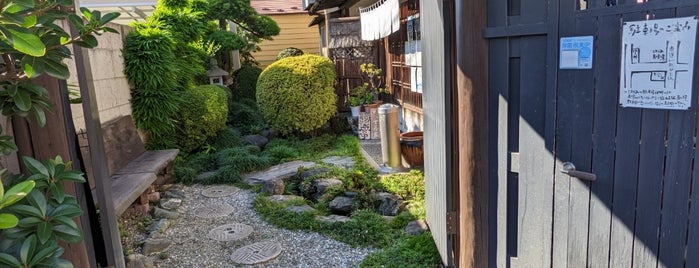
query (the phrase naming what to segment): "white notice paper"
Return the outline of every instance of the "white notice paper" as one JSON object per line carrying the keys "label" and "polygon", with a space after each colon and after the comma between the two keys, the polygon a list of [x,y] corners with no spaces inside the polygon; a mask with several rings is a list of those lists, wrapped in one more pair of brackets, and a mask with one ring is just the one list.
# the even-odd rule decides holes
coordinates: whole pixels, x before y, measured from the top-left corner
{"label": "white notice paper", "polygon": [[687,109],[691,108],[693,72],[697,29],[697,17],[692,17],[627,22],[623,23],[621,54],[620,105],[624,107],[631,107],[661,109],[672,109],[676,110]]}

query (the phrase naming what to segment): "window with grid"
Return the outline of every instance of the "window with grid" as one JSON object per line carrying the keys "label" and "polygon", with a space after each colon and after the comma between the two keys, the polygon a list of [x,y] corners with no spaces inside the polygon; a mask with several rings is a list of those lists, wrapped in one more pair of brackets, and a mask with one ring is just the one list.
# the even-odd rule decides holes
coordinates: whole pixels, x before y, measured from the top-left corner
{"label": "window with grid", "polygon": [[399,101],[404,107],[413,108],[420,110],[422,107],[422,76],[420,24],[419,4],[419,0],[409,0],[401,4],[400,12],[401,16],[401,29],[388,37],[389,48],[387,78],[390,79],[391,92]]}

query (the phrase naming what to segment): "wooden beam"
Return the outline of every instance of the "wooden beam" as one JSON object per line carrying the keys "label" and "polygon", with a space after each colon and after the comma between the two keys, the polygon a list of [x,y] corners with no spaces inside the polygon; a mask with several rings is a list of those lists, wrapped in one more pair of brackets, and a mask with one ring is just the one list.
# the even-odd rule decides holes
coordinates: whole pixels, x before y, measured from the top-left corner
{"label": "wooden beam", "polygon": [[[120,236],[117,224],[117,218],[113,204],[111,189],[111,184],[104,147],[100,118],[96,100],[95,87],[93,82],[92,73],[89,57],[86,49],[76,46],[73,47],[79,86],[87,133],[93,174],[95,182],[95,191],[100,209],[101,228],[104,241],[104,245],[107,255],[107,265],[119,268],[125,267],[125,261],[123,257],[123,253]],[[70,31],[73,36],[77,33],[75,29],[71,27]]]}
{"label": "wooden beam", "polygon": [[486,28],[487,0],[456,0],[455,6],[456,30],[456,86],[453,93],[457,103],[454,109],[458,129],[455,139],[458,154],[455,162],[458,167],[456,177],[458,181],[459,196],[458,204],[460,216],[457,259],[457,267],[488,267],[488,122],[487,118],[488,114],[487,106],[488,96],[488,49],[487,42],[482,36],[482,30]]}

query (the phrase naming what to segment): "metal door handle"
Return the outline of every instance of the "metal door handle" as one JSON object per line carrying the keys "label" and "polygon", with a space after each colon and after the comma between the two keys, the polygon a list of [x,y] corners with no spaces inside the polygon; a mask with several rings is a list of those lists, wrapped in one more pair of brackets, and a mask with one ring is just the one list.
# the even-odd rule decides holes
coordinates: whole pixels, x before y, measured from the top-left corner
{"label": "metal door handle", "polygon": [[568,175],[572,177],[575,177],[582,180],[591,181],[595,181],[597,176],[593,173],[585,172],[581,171],[577,171],[575,166],[573,163],[569,162],[565,162],[561,171],[563,173]]}

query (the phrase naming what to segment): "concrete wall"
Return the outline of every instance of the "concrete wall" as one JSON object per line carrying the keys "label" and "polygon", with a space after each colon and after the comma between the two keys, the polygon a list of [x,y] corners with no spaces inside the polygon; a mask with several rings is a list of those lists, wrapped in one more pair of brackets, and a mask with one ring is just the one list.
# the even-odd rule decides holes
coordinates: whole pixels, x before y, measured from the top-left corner
{"label": "concrete wall", "polygon": [[[108,25],[117,30],[120,34],[107,33],[97,37],[100,46],[93,49],[89,49],[87,54],[90,60],[90,65],[92,72],[92,77],[91,81],[95,86],[95,93],[101,122],[104,123],[120,117],[131,114],[130,97],[130,87],[123,71],[124,66],[122,53],[123,45],[123,41],[130,28],[127,26],[115,24]],[[84,116],[81,103],[71,105],[75,127],[78,133],[85,129],[85,125]],[[74,61],[71,60],[66,62],[69,66],[71,75],[67,82],[71,90],[79,91],[78,85],[77,74]]]}
{"label": "concrete wall", "polygon": [[278,53],[285,48],[290,47],[295,47],[300,49],[309,54],[320,54],[320,38],[317,27],[308,27],[313,18],[306,13],[300,13],[298,14],[267,15],[277,22],[280,29],[280,34],[274,37],[274,40],[268,40],[259,44],[261,50],[252,54],[263,68],[275,61]]}

